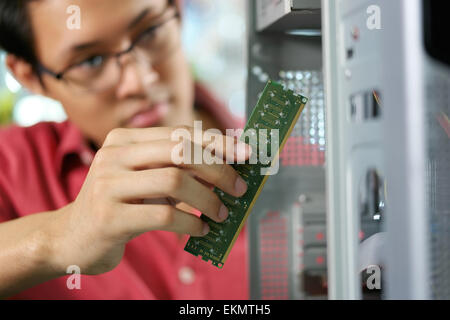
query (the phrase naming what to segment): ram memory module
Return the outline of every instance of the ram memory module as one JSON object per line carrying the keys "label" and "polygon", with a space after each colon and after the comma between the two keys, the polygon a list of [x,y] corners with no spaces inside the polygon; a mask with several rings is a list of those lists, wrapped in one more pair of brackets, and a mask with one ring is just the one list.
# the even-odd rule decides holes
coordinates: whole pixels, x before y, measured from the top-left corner
{"label": "ram memory module", "polygon": [[245,223],[269,175],[273,173],[273,168],[278,165],[278,156],[291,133],[308,100],[305,96],[295,94],[290,90],[286,90],[279,84],[269,80],[241,135],[240,140],[251,145],[253,151],[251,159],[242,164],[232,164],[234,168],[247,183],[248,189],[245,195],[239,198],[234,197],[217,188],[213,189],[229,210],[229,216],[225,222],[219,223],[202,214],[201,219],[209,224],[211,230],[206,236],[200,237],[191,236],[184,250],[196,256],[201,256],[204,261],[211,261],[214,266],[222,268],[230,252],[232,247]]}

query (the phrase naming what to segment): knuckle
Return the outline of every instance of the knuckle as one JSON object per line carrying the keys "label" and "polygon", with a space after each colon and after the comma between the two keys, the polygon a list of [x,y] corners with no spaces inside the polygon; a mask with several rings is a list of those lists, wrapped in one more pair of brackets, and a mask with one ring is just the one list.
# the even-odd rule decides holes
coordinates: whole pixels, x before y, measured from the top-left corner
{"label": "knuckle", "polygon": [[210,191],[205,194],[205,200],[204,205],[205,213],[211,218],[215,220],[219,219],[218,218],[219,211],[222,205],[222,201],[219,198],[214,192]]}
{"label": "knuckle", "polygon": [[126,130],[122,128],[116,128],[112,130],[108,133],[108,134],[105,141],[105,145],[112,145],[119,142],[124,135]]}
{"label": "knuckle", "polygon": [[[168,147],[169,145],[170,150],[172,150],[178,146],[180,145],[180,141],[176,141],[170,140],[167,143]],[[184,145],[183,146],[184,148]]]}
{"label": "knuckle", "polygon": [[197,219],[189,229],[191,230],[187,230],[187,234],[188,233],[192,235],[202,235],[203,231],[203,224],[202,220],[198,219]]}
{"label": "knuckle", "polygon": [[235,173],[228,165],[224,164],[222,165],[220,165],[218,178],[220,181],[221,182],[232,187],[232,182],[235,178]]}
{"label": "knuckle", "polygon": [[182,170],[177,168],[168,168],[166,172],[166,178],[167,190],[169,193],[173,193],[180,189],[183,186],[184,182],[185,176]]}
{"label": "knuckle", "polygon": [[99,150],[95,156],[94,160],[94,164],[101,167],[116,160],[123,154],[122,149],[121,147],[114,147],[108,146],[110,147],[104,147]]}
{"label": "knuckle", "polygon": [[168,141],[166,147],[167,145],[167,149],[165,151],[169,154],[170,158],[170,162],[173,166],[174,165],[186,164],[186,152],[190,149],[187,149],[186,144],[185,142],[173,141]]}
{"label": "knuckle", "polygon": [[176,209],[171,206],[164,206],[157,216],[158,224],[159,225],[163,227],[167,227],[172,226],[175,220],[175,213]]}
{"label": "knuckle", "polygon": [[109,157],[109,149],[105,147],[103,147],[97,152],[94,159],[94,163],[97,165],[101,165],[106,163]]}
{"label": "knuckle", "polygon": [[213,199],[212,203],[214,206],[214,210],[215,210],[214,212],[217,216],[218,214],[220,209],[223,203],[222,202],[216,194],[213,195]]}
{"label": "knuckle", "polygon": [[179,126],[175,126],[173,129],[173,131],[179,130],[180,129],[184,129],[189,131],[193,130],[193,128],[187,125],[177,125]]}
{"label": "knuckle", "polygon": [[194,128],[187,125],[177,125],[179,126],[172,127],[171,133],[171,137],[173,137],[174,134],[177,133],[186,138],[190,140],[192,140],[194,135],[195,130]]}
{"label": "knuckle", "polygon": [[223,164],[224,165],[219,165],[219,177],[220,179],[224,179],[228,177],[228,173],[229,174],[227,165]]}

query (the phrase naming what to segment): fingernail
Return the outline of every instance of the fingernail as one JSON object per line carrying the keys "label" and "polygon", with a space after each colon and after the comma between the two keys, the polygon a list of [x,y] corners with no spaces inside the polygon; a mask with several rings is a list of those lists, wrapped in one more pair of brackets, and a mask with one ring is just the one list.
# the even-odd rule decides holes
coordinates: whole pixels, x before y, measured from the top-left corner
{"label": "fingernail", "polygon": [[210,228],[208,224],[206,223],[205,222],[203,228],[202,233],[203,235],[207,235],[210,231]]}
{"label": "fingernail", "polygon": [[246,192],[248,188],[248,187],[245,181],[240,177],[238,177],[235,183],[235,190],[238,195],[244,195]]}
{"label": "fingernail", "polygon": [[218,215],[221,221],[225,221],[227,219],[228,215],[228,210],[226,206],[224,205],[222,205],[219,211],[219,214]]}

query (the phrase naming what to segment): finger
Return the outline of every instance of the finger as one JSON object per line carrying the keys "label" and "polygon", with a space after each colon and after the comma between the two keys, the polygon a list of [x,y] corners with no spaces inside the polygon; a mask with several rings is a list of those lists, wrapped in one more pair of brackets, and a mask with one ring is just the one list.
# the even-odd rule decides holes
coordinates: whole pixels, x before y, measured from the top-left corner
{"label": "finger", "polygon": [[228,210],[215,193],[198,181],[187,172],[181,169],[180,168],[167,168],[139,171],[127,172],[116,177],[111,190],[114,197],[121,201],[128,202],[138,199],[147,199],[164,198],[169,197],[185,203],[199,210],[217,222],[223,222],[228,216]]}
{"label": "finger", "polygon": [[170,137],[173,128],[167,127],[153,127],[151,128],[134,129],[122,128],[118,128],[113,130],[108,134],[106,138],[103,146],[118,146],[136,143],[143,142],[166,139]]}
{"label": "finger", "polygon": [[209,225],[194,215],[187,213],[169,205],[144,205],[122,204],[119,212],[123,213],[123,219],[118,219],[122,229],[126,234],[140,234],[150,231],[159,230],[191,235],[192,236],[205,236],[209,231]]}
{"label": "finger", "polygon": [[[124,152],[131,156],[125,157],[121,157],[119,161],[124,165],[132,169],[141,169],[160,168],[166,166],[172,166],[176,165],[173,154],[170,153],[174,146],[174,143],[166,140],[161,140],[150,143],[144,143],[128,146],[129,150]],[[244,195],[247,190],[247,186],[245,182],[231,166],[225,163],[219,164],[215,163],[210,165],[204,164],[194,164],[182,163],[178,165],[193,172],[196,176],[212,185],[216,186],[225,192],[237,197]]]}
{"label": "finger", "polygon": [[167,140],[175,143],[175,145],[188,141],[207,149],[216,156],[231,162],[238,161],[244,161],[250,158],[252,150],[250,146],[237,140],[234,136],[226,136],[221,134],[219,130],[209,130],[205,132],[189,127],[185,127],[169,128],[165,127],[163,128],[127,129],[123,128],[115,129],[108,134],[103,147],[120,146],[125,146],[140,143],[152,142],[159,140]]}

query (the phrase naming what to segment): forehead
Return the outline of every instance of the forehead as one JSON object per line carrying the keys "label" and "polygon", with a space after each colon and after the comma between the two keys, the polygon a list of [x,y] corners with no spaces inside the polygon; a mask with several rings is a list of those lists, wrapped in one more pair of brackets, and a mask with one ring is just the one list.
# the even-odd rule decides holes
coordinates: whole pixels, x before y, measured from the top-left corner
{"label": "forehead", "polygon": [[[126,30],[130,22],[140,14],[143,10],[148,9],[157,14],[163,11],[167,4],[167,0],[78,0],[75,2],[72,0],[43,0],[30,2],[29,12],[35,43],[36,52],[39,58],[46,57],[51,57],[44,60],[58,60],[62,58],[58,56],[74,45],[107,39],[115,36]],[[73,23],[79,14],[80,29],[73,28]]]}

